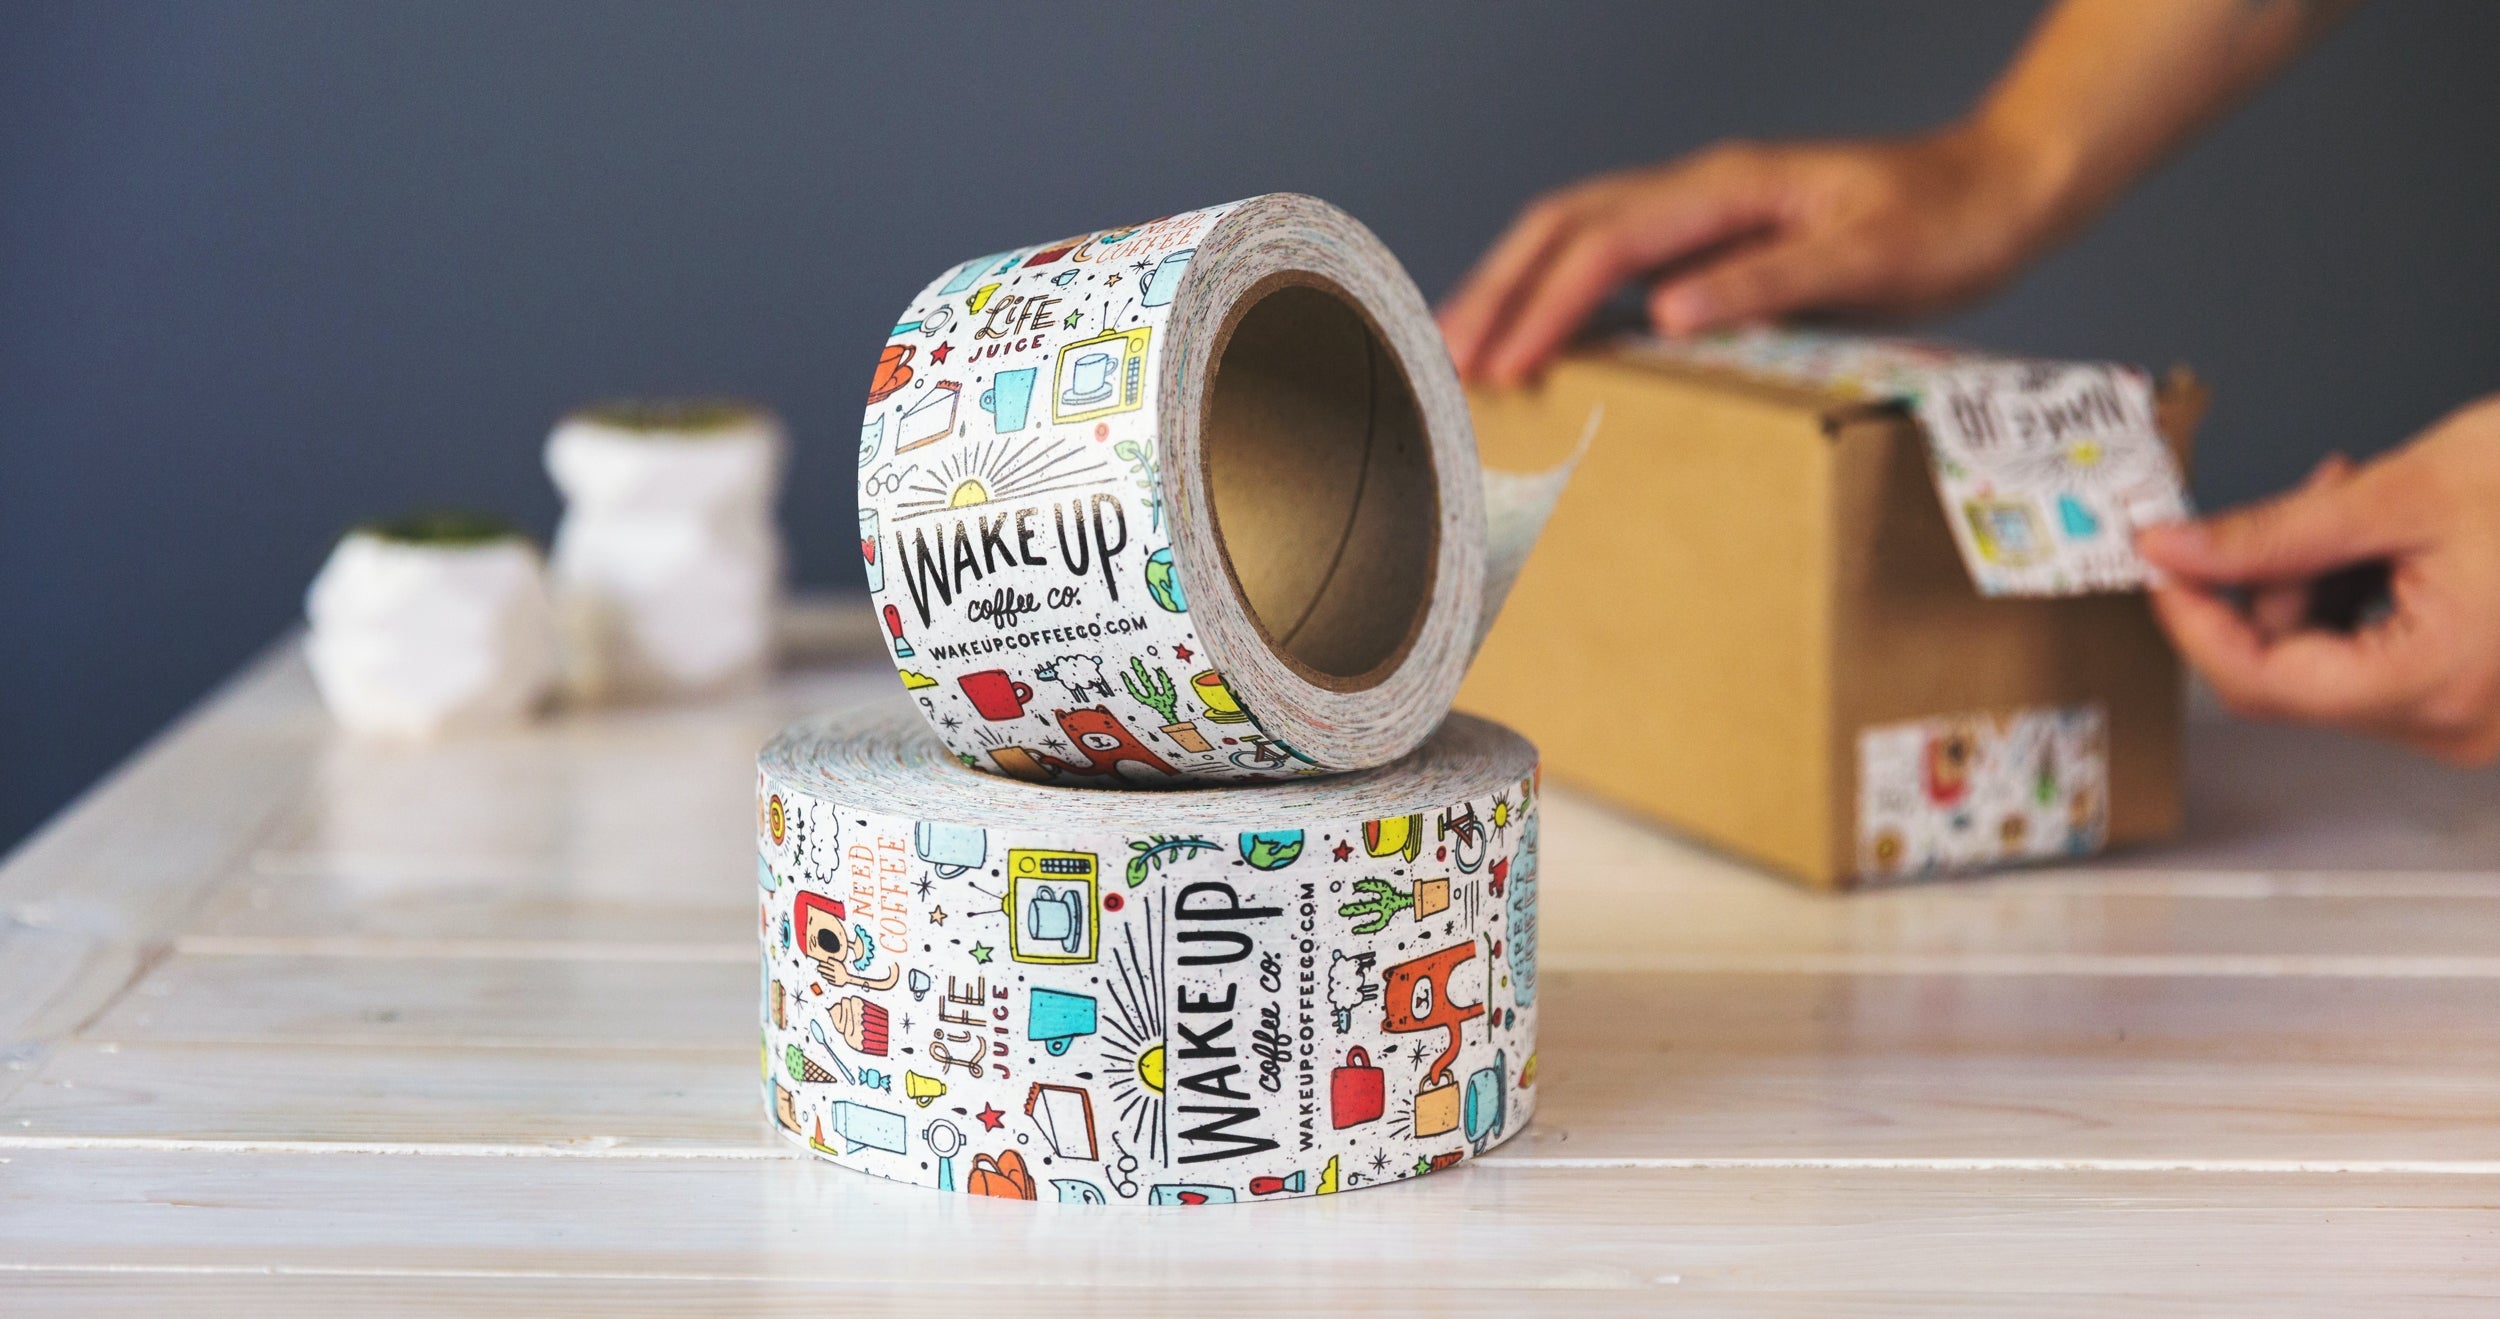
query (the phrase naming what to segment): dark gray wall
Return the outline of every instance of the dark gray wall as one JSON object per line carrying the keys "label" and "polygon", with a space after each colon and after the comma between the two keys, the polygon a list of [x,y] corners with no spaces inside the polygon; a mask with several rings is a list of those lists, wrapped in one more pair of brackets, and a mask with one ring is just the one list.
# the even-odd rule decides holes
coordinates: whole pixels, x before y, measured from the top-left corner
{"label": "dark gray wall", "polygon": [[[1315,192],[1367,219],[1437,295],[1527,195],[1591,170],[1673,154],[1719,136],[1907,130],[1957,110],[2011,51],[2029,18],[2021,4],[1598,3],[1481,9],[1432,4],[1147,5],[1046,14],[1026,5],[15,4],[0,12],[0,845],[20,835],[296,617],[303,585],[344,523],[421,504],[499,508],[545,533],[557,512],[536,456],[549,419],[577,400],[619,392],[736,391],[785,409],[801,442],[785,512],[803,582],[848,586],[854,413],[887,319],[929,274],[966,255],[1269,189]],[[2500,5],[2374,5],[2291,77],[2004,298],[1945,329],[1981,342],[2048,353],[2196,363],[2219,389],[2198,489],[2211,502],[2274,488],[2330,446],[2370,451],[2496,383],[2500,106],[2486,70],[2500,53]]]}

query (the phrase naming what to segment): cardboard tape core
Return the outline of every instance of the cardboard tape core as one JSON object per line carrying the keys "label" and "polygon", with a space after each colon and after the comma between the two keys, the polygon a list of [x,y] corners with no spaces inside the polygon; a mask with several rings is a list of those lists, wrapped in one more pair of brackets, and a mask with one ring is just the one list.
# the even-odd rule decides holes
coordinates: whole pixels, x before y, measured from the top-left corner
{"label": "cardboard tape core", "polygon": [[1422,627],[1435,584],[1440,514],[1434,463],[1412,388],[1374,325],[1334,283],[1305,272],[1281,272],[1261,281],[1232,311],[1217,338],[1214,375],[1205,406],[1203,452],[1213,523],[1228,571],[1256,624],[1278,654],[1314,685],[1354,692],[1375,686],[1402,663]]}

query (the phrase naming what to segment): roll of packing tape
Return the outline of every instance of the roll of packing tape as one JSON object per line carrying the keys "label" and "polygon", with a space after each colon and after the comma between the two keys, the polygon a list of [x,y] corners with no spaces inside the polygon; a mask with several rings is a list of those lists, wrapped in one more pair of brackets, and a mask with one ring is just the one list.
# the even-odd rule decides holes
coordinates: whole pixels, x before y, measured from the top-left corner
{"label": "roll of packing tape", "polygon": [[899,1181],[1006,1198],[1178,1206],[1330,1193],[1445,1169],[1518,1132],[1535,1098],[1537,768],[1533,748],[1507,728],[1457,714],[1408,757],[1368,772],[1264,786],[1148,794],[1061,791],[968,772],[906,711],[804,721],[783,732],[759,760],[759,822],[765,1095],[780,1127],[828,1160]]}
{"label": "roll of packing tape", "polygon": [[942,273],[897,321],[875,372],[859,448],[861,548],[898,669],[928,721],[963,764],[1009,777],[1076,787],[1265,780],[1386,764],[1420,745],[1448,709],[1475,648],[1560,488],[1560,477],[1481,481],[1465,400],[1425,303],[1394,258],[1358,221],[1314,198],[1278,194],[983,257]]}

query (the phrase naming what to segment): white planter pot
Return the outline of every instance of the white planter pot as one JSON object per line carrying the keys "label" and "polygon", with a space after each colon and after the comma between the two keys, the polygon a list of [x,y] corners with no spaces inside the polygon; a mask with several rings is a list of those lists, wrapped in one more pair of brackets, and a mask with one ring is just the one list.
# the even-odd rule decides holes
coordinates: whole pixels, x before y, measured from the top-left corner
{"label": "white planter pot", "polygon": [[585,410],[561,421],[547,442],[546,469],[568,503],[553,548],[554,593],[565,646],[565,686],[578,700],[704,695],[753,683],[770,667],[774,623],[782,593],[783,553],[772,515],[786,443],[780,423],[764,411],[732,405],[644,404]]}
{"label": "white planter pot", "polygon": [[552,616],[542,560],[536,548],[517,534],[454,542],[409,539],[384,531],[360,529],[342,538],[308,590],[306,656],[321,695],[341,725],[358,732],[423,738],[453,728],[508,724],[524,719],[545,699],[555,674]]}

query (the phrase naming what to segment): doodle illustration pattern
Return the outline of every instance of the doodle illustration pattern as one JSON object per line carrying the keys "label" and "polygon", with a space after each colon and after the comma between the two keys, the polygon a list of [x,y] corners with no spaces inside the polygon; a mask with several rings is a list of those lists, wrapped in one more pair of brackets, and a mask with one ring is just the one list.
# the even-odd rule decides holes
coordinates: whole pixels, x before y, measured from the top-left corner
{"label": "doodle illustration pattern", "polygon": [[956,267],[929,286],[897,323],[877,369],[859,448],[863,556],[905,686],[961,760],[973,767],[1031,781],[1080,786],[1171,786],[1187,780],[1268,778],[1316,768],[1264,732],[1212,663],[1194,628],[1160,499],[1155,365],[1179,285],[1200,242],[1239,202],[981,258]]}
{"label": "doodle illustration pattern", "polygon": [[[867,578],[904,688],[960,763],[995,775],[1058,786],[1163,788],[1218,782],[1269,783],[1387,764],[1422,744],[1451,706],[1465,667],[1571,470],[1497,474],[1479,466],[1464,394],[1423,297],[1392,254],[1351,216],[1313,197],[1273,194],[981,258],[942,273],[896,321],[873,373],[859,445],[860,546]],[[1284,295],[1250,359],[1303,347],[1364,370],[1301,398],[1312,369],[1246,374],[1241,399],[1295,397],[1332,428],[1313,451],[1310,425],[1217,425],[1217,368],[1270,297]],[[1219,527],[1215,452],[1279,463],[1259,489],[1295,488],[1288,510]],[[1272,632],[1226,560],[1293,566],[1289,625]],[[1312,315],[1340,330],[1275,333]],[[1402,632],[1383,622],[1411,608],[1415,622]]]}
{"label": "doodle illustration pattern", "polygon": [[1331,821],[1290,809],[1268,829],[1091,832],[1060,827],[955,824],[845,807],[768,770],[759,776],[758,831],[765,1103],[789,1138],[836,1162],[896,1180],[990,1197],[1187,1206],[1334,1193],[1444,1169],[1518,1132],[1535,1103],[1536,779],[1524,754],[1518,778],[1465,798],[1382,818]]}
{"label": "doodle illustration pattern", "polygon": [[1983,713],[1865,728],[1859,735],[1858,853],[1861,877],[1881,881],[2096,852],[2106,840],[2108,778],[2105,710],[2092,706],[2025,709],[2003,717]]}
{"label": "doodle illustration pattern", "polygon": [[1961,366],[1929,373],[1912,403],[1928,436],[1939,493],[1974,583],[1983,595],[2050,596],[2142,588],[2149,570],[2132,548],[2136,529],[2189,516],[2183,481],[2173,455],[2155,427],[2150,383],[2139,371],[2084,364],[1998,363]]}
{"label": "doodle illustration pattern", "polygon": [[1676,359],[1870,399],[1901,401],[1913,408],[1927,437],[1939,498],[1974,584],[1984,596],[2051,596],[2138,589],[2147,584],[2149,570],[2132,549],[2136,529],[2190,515],[2183,475],[2155,423],[2151,385],[2142,372],[2123,366],[2015,360],[1914,341],[1786,331],[1745,331],[1651,350]]}

